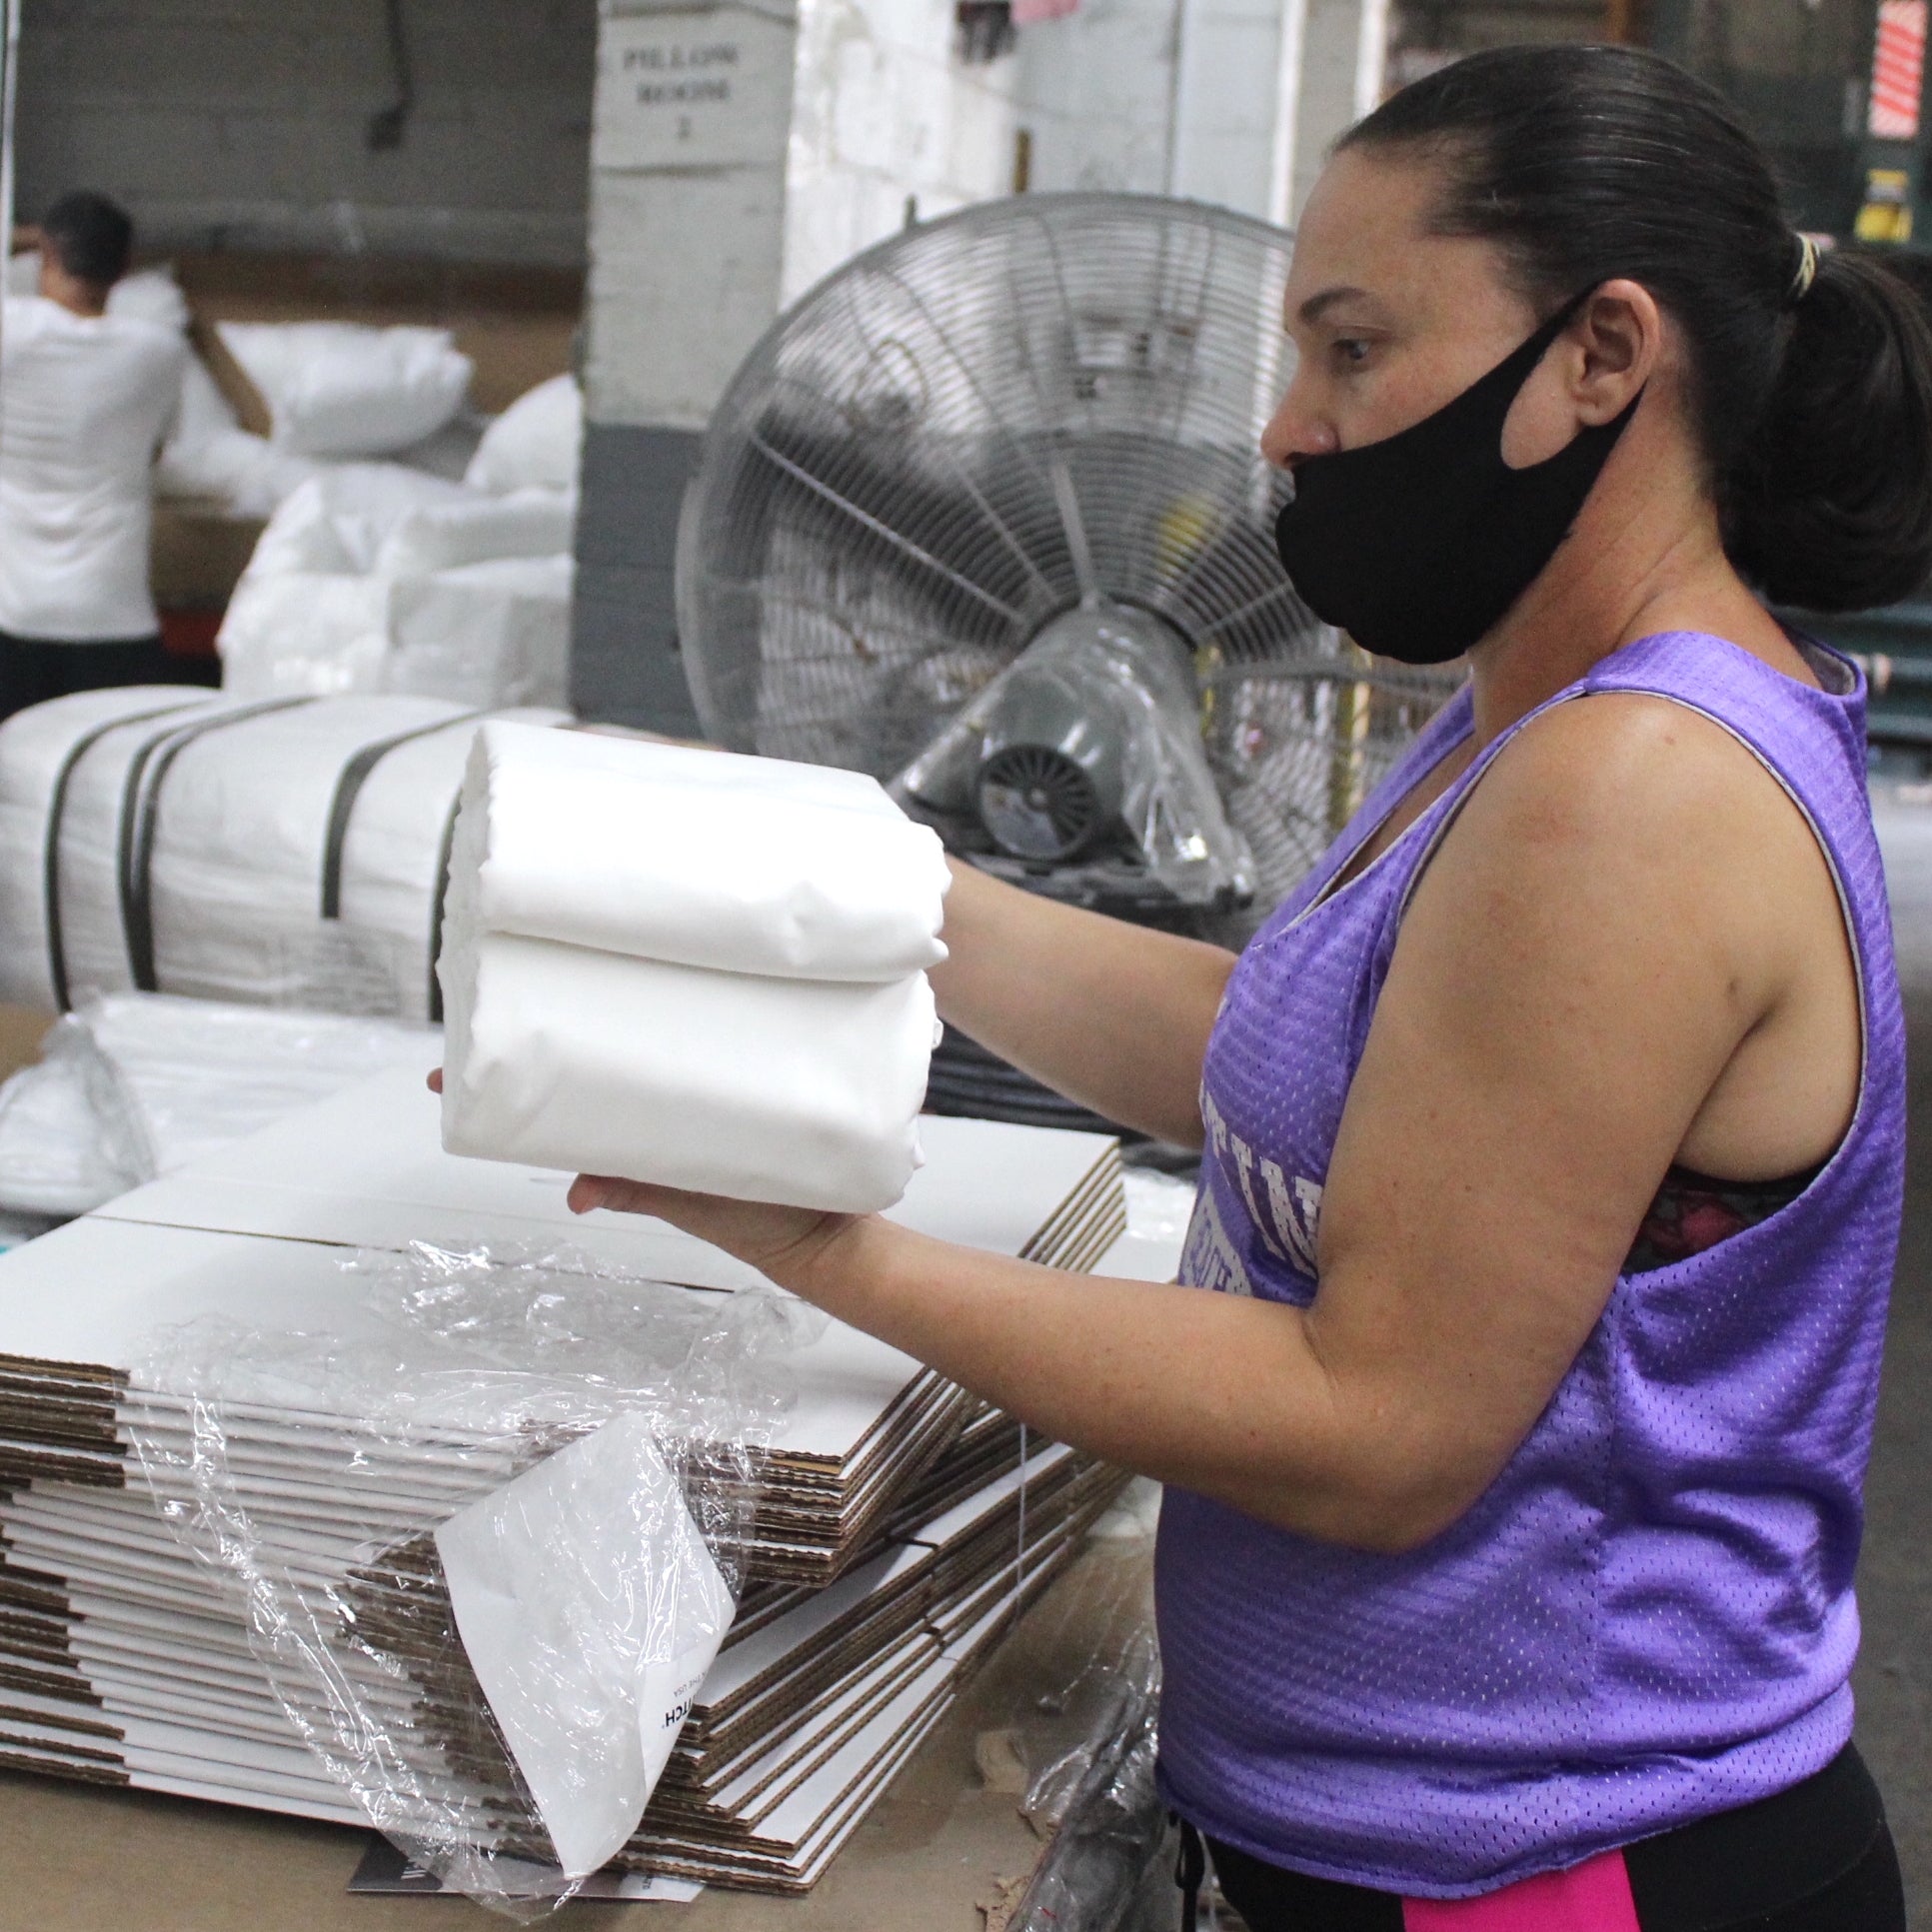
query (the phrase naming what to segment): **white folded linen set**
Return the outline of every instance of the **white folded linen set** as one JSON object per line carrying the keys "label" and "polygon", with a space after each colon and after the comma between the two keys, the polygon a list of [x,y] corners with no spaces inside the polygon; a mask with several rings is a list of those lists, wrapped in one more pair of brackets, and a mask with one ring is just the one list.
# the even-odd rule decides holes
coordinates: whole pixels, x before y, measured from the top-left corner
{"label": "white folded linen set", "polygon": [[871,778],[832,769],[489,722],[473,745],[453,849],[440,974],[447,1022],[443,1141],[450,1151],[843,1212],[873,1212],[897,1201],[921,1159],[917,1126],[938,1020],[926,969],[947,957],[939,936],[949,875],[939,838],[908,820]]}

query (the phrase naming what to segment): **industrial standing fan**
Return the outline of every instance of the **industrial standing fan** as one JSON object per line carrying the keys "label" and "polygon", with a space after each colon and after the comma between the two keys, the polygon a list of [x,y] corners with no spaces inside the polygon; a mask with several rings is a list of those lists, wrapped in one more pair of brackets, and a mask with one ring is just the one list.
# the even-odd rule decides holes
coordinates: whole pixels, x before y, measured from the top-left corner
{"label": "industrial standing fan", "polygon": [[[680,529],[677,600],[684,659],[706,730],[728,748],[866,770],[972,862],[1043,894],[1181,931],[1238,942],[1301,876],[1455,679],[1377,667],[1298,602],[1275,556],[1271,525],[1287,486],[1261,460],[1256,441],[1292,371],[1280,308],[1291,237],[1224,209],[1143,196],[1019,196],[911,228],[858,257],[800,300],[755,348],[717,408]],[[930,1105],[1057,1124],[1089,1116],[952,1033],[936,1057]]]}

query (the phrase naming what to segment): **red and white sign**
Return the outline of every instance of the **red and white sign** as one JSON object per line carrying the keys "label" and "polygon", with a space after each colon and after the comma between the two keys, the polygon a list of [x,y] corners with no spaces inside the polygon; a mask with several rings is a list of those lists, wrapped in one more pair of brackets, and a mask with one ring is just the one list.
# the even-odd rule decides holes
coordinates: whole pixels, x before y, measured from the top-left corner
{"label": "red and white sign", "polygon": [[1929,0],[1880,0],[1867,132],[1875,139],[1915,140],[1919,132]]}

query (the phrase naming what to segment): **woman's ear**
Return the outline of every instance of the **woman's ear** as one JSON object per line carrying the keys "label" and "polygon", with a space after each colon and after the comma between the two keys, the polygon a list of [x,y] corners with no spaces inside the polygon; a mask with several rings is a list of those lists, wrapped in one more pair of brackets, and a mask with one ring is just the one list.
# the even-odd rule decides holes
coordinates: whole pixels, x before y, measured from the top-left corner
{"label": "woman's ear", "polygon": [[1618,417],[1651,378],[1663,350],[1663,317],[1653,297],[1638,283],[1621,279],[1603,283],[1570,321],[1518,395],[1505,422],[1500,453],[1512,468],[1523,468],[1555,456],[1583,428],[1607,423]]}
{"label": "woman's ear", "polygon": [[1570,389],[1579,427],[1614,421],[1651,379],[1662,353],[1664,325],[1661,311],[1649,291],[1634,281],[1619,279],[1600,285],[1564,335],[1582,354],[1565,359],[1570,369]]}

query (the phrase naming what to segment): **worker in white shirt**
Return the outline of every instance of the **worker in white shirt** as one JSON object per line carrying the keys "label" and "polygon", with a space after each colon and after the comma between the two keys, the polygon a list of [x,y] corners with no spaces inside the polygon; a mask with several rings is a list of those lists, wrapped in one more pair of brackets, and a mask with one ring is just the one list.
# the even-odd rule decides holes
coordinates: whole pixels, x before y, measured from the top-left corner
{"label": "worker in white shirt", "polygon": [[148,576],[154,463],[178,405],[188,346],[178,333],[146,321],[107,313],[109,292],[130,264],[133,226],[124,212],[102,196],[77,192],[59,200],[41,220],[39,293],[6,300],[0,319],[0,716],[70,692],[170,678]]}

